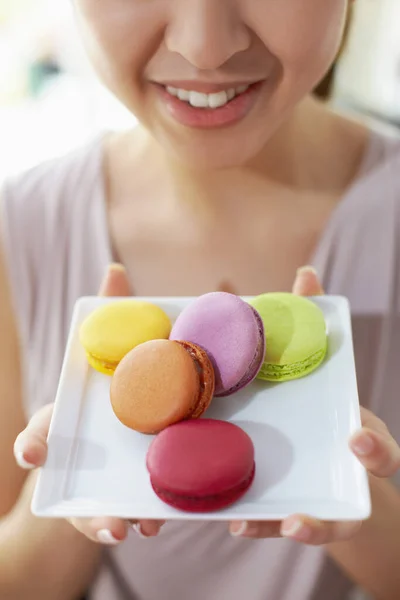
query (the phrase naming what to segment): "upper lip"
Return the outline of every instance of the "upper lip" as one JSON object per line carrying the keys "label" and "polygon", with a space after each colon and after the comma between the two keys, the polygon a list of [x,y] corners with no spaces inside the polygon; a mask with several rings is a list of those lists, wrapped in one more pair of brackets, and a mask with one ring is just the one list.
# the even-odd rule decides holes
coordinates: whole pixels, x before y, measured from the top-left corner
{"label": "upper lip", "polygon": [[213,83],[188,80],[173,80],[169,81],[156,82],[161,85],[189,91],[194,91],[207,94],[216,93],[230,89],[236,89],[242,86],[249,86],[261,81],[234,81],[222,83]]}

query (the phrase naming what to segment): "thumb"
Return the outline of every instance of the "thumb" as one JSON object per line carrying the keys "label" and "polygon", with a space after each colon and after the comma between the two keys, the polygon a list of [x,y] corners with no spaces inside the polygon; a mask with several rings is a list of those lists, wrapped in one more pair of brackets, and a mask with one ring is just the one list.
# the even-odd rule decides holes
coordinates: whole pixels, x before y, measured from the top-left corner
{"label": "thumb", "polygon": [[114,263],[108,267],[99,291],[99,296],[108,297],[113,296],[117,297],[122,296],[131,296],[131,291],[126,272],[124,266],[118,263]]}
{"label": "thumb", "polygon": [[293,288],[293,294],[301,296],[314,296],[323,295],[324,291],[320,282],[316,271],[313,267],[309,266],[305,266],[298,269]]}

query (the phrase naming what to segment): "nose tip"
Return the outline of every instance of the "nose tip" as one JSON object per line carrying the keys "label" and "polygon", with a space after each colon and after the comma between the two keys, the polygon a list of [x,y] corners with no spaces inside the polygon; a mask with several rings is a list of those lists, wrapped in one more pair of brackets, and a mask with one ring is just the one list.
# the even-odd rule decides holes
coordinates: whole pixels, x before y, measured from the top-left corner
{"label": "nose tip", "polygon": [[251,35],[249,29],[240,21],[233,23],[231,12],[227,15],[221,13],[221,0],[212,3],[214,7],[195,12],[185,11],[185,14],[177,15],[166,31],[165,40],[168,50],[181,55],[196,68],[203,71],[211,71],[221,67],[235,54],[246,51],[251,46]]}
{"label": "nose tip", "polygon": [[176,48],[172,51],[176,52],[183,56],[191,65],[200,71],[207,71],[211,72],[216,70],[228,62],[231,57],[238,52],[223,52],[214,47],[209,47],[201,45],[196,45],[192,44],[190,48],[186,47],[181,49]]}

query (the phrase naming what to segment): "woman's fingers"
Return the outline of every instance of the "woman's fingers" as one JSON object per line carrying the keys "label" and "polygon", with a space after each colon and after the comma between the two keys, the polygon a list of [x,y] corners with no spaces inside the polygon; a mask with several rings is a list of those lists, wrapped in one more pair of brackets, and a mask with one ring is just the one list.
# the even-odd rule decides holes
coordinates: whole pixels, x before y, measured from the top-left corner
{"label": "woman's fingers", "polygon": [[281,532],[282,536],[296,541],[310,545],[323,545],[335,542],[346,541],[355,535],[361,526],[361,522],[346,521],[326,522],[300,515],[293,515],[283,521],[281,527]]}
{"label": "woman's fingers", "polygon": [[99,518],[87,519],[83,519],[73,518],[68,520],[72,526],[89,539],[95,542],[107,545],[117,545],[126,539],[129,530],[129,526],[128,522],[121,519],[109,517],[97,517]]}
{"label": "woman's fingers", "polygon": [[361,522],[324,522],[305,516],[297,515],[293,515],[281,522],[277,521],[256,522],[251,521],[243,522],[232,522],[230,525],[230,532],[232,536],[251,539],[258,539],[284,537],[303,543],[310,545],[320,545],[349,539],[357,532],[361,525]]}
{"label": "woman's fingers", "polygon": [[142,538],[146,538],[155,537],[159,532],[164,522],[147,520],[129,522],[125,520],[112,517],[99,517],[90,519],[73,518],[68,520],[72,526],[89,539],[95,542],[106,545],[115,546],[119,544],[125,540],[130,529],[132,530]]}
{"label": "woman's fingers", "polygon": [[[54,405],[50,404],[42,408],[33,416],[25,430],[20,433],[16,439],[14,446],[14,452],[15,458],[19,466],[25,469],[33,469],[41,466],[45,463],[47,456],[47,438]],[[130,288],[125,269],[121,264],[112,264],[108,268],[100,288],[99,295],[106,296],[125,296],[130,295]]]}
{"label": "woman's fingers", "polygon": [[[116,545],[122,542],[128,536],[128,531],[132,529],[143,538],[156,536],[164,522],[145,520],[131,523],[122,519],[110,517],[102,517],[90,519],[69,519],[70,523],[80,532],[94,542],[109,545]],[[33,416],[25,430],[20,433],[16,439],[14,446],[14,452],[17,463],[24,469],[33,469],[41,466],[45,463],[47,456],[47,438],[54,406],[50,404],[42,408]],[[116,297],[129,296],[131,292],[126,272],[123,266],[118,264],[111,264],[107,270],[99,291],[100,296]]]}
{"label": "woman's fingers", "polygon": [[[131,527],[142,537],[152,537],[158,534],[163,522],[159,521],[135,521],[133,525],[126,520],[110,517],[103,517],[90,519],[69,519],[70,523],[80,532],[94,542],[109,545],[116,545],[122,542],[127,536]],[[25,430],[18,435],[14,445],[14,452],[17,463],[24,469],[33,469],[41,466],[45,463],[47,456],[47,438],[54,405],[50,404],[42,408],[33,416]],[[112,264],[107,270],[99,291],[99,296],[129,296],[131,292],[125,269],[122,265]]]}
{"label": "woman's fingers", "polygon": [[314,296],[323,295],[324,291],[320,282],[316,271],[313,267],[309,266],[305,266],[298,269],[292,290],[293,294],[301,296]]}
{"label": "woman's fingers", "polygon": [[120,263],[114,263],[109,266],[107,270],[99,291],[99,296],[110,297],[122,297],[131,295],[131,291],[125,268]]}
{"label": "woman's fingers", "polygon": [[233,537],[238,537],[255,539],[264,538],[276,538],[281,536],[280,531],[281,521],[235,521],[230,523],[229,531]]}
{"label": "woman's fingers", "polygon": [[50,404],[40,409],[31,419],[26,428],[17,437],[14,444],[14,456],[19,466],[25,469],[33,469],[41,466],[45,463],[47,456],[47,438],[54,405]]}
{"label": "woman's fingers", "polygon": [[161,527],[165,524],[165,521],[155,520],[142,520],[138,521],[132,522],[132,528],[140,537],[145,538],[153,537],[157,536],[160,531]]}
{"label": "woman's fingers", "polygon": [[[371,412],[365,409],[361,409],[361,414],[363,422],[363,429],[356,433],[350,441],[350,446],[352,450],[370,473],[378,477],[392,477],[400,468],[400,448],[396,441],[390,434],[385,424]],[[316,272],[313,267],[307,266],[299,269],[293,286],[293,293],[299,295],[305,296],[320,295],[324,293]]]}
{"label": "woman's fingers", "polygon": [[[252,539],[285,537],[309,545],[322,545],[335,542],[348,540],[355,535],[361,526],[361,522],[346,521],[340,522],[325,522],[302,515],[292,515],[281,522],[277,521],[272,522],[238,521],[230,523],[230,533],[235,537]],[[362,461],[373,474],[383,477],[393,474],[400,466],[400,449],[382,422],[370,412],[363,410],[364,429],[357,433],[349,444]],[[307,266],[299,269],[292,290],[294,294],[302,296],[312,296],[323,295],[324,291],[314,268]]]}
{"label": "woman's fingers", "polygon": [[383,478],[393,476],[400,468],[400,447],[392,436],[384,423],[372,413],[363,407],[361,413],[363,428],[354,435],[350,441],[350,448],[369,472],[374,476]]}

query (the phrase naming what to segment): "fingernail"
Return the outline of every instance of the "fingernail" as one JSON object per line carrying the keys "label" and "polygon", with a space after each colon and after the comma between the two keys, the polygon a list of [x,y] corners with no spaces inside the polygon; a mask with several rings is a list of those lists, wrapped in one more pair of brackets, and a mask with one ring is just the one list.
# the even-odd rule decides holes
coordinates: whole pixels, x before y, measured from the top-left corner
{"label": "fingernail", "polygon": [[144,539],[148,539],[148,536],[144,535],[144,534],[142,531],[142,529],[140,523],[136,523],[132,525],[133,532],[134,531],[140,538]]}
{"label": "fingernail", "polygon": [[231,536],[235,537],[239,537],[243,535],[247,531],[248,525],[247,521],[243,521],[241,522],[235,523],[231,525],[230,532]]}
{"label": "fingernail", "polygon": [[115,545],[119,544],[122,540],[120,540],[115,537],[110,530],[106,529],[102,529],[97,532],[97,538],[100,543],[107,545]]}
{"label": "fingernail", "polygon": [[351,442],[351,448],[357,455],[362,456],[366,456],[372,453],[375,444],[373,439],[369,434],[361,433],[358,437],[354,438]]}
{"label": "fingernail", "polygon": [[309,265],[305,265],[297,269],[297,275],[303,274],[306,273],[311,273],[317,275],[317,271],[313,266]]}
{"label": "fingernail", "polygon": [[26,470],[32,470],[36,468],[36,465],[33,464],[27,461],[24,457],[24,455],[23,451],[19,451],[15,453],[15,458],[18,465],[22,468]]}
{"label": "fingernail", "polygon": [[281,531],[282,537],[292,538],[301,541],[309,541],[312,532],[310,527],[302,522],[299,518],[294,520],[284,522]]}
{"label": "fingernail", "polygon": [[120,263],[111,263],[109,268],[113,271],[125,272],[126,270],[124,266]]}

